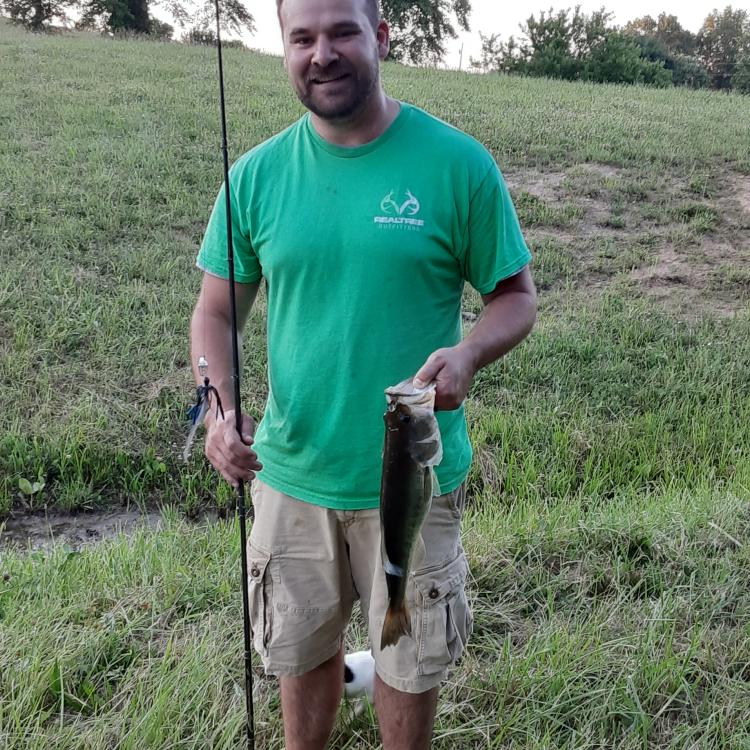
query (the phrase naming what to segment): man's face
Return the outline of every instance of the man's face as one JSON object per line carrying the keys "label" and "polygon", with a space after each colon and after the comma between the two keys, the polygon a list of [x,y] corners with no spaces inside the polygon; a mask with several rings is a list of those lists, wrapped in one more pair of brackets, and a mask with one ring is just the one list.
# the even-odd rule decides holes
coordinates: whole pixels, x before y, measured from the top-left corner
{"label": "man's face", "polygon": [[388,51],[388,27],[382,22],[375,29],[365,10],[365,0],[284,0],[279,13],[285,52],[285,65],[291,83],[302,103],[312,112],[324,120],[344,121],[363,110],[379,86],[379,60],[384,59]]}

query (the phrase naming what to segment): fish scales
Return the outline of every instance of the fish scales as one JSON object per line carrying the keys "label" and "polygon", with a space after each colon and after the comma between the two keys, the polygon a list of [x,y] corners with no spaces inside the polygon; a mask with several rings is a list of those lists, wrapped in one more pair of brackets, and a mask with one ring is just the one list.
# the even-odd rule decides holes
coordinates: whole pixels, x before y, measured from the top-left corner
{"label": "fish scales", "polygon": [[381,637],[381,648],[396,644],[402,635],[411,634],[411,620],[406,604],[406,588],[412,555],[424,520],[429,510],[434,487],[433,468],[442,458],[440,435],[434,412],[435,386],[416,390],[409,379],[386,390],[388,408],[384,416],[385,428],[380,506],[381,526],[381,549],[388,593],[388,605]]}

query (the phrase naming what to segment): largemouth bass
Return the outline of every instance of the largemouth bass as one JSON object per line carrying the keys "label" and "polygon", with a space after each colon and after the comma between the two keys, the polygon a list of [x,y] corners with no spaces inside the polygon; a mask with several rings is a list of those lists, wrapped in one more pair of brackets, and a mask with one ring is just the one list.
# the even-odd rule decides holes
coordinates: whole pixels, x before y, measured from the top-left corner
{"label": "largemouth bass", "polygon": [[406,604],[406,588],[412,555],[420,535],[421,528],[430,506],[432,496],[440,493],[434,475],[434,467],[442,460],[442,448],[439,428],[434,414],[435,384],[419,390],[408,379],[385,390],[388,407],[384,415],[385,429],[380,501],[381,535],[381,552],[388,593],[388,605],[381,637],[381,649],[396,644],[402,635],[411,635],[411,620]]}

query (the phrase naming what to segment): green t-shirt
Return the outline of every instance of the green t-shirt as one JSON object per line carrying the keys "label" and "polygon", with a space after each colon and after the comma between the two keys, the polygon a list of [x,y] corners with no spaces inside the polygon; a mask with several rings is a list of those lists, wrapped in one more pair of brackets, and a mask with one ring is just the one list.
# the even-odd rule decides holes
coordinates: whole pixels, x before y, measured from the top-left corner
{"label": "green t-shirt", "polygon": [[[346,148],[327,143],[315,131],[308,115],[239,158],[230,171],[236,281],[249,283],[264,278],[267,284],[268,400],[255,437],[255,449],[264,468],[258,475],[266,484],[297,499],[335,509],[377,508],[379,499],[386,388],[414,374],[434,350],[455,345],[461,340],[461,295],[465,279],[482,294],[492,291],[499,281],[519,271],[531,260],[508,191],[492,157],[478,141],[415,107],[402,102],[398,116],[380,137],[360,147]],[[444,453],[436,474],[443,492],[454,490],[465,478],[472,458],[463,408],[438,414]],[[196,264],[205,271],[227,279],[225,199],[222,188],[215,204]]]}

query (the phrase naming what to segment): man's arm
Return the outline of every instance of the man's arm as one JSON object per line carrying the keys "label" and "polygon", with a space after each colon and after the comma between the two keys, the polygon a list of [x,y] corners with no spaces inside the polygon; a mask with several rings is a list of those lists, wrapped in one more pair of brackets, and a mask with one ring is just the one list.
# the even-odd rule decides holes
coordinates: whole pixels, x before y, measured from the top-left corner
{"label": "man's arm", "polygon": [[465,398],[474,376],[478,370],[501,357],[524,339],[532,329],[536,316],[536,291],[527,265],[520,273],[500,281],[492,292],[482,296],[485,307],[478,321],[464,340],[454,347],[440,349],[432,353],[415,377],[414,381],[418,388],[436,379],[436,410],[449,410],[458,408]]}
{"label": "man's arm", "polygon": [[[205,273],[198,300],[191,319],[190,330],[190,342],[191,362],[196,383],[202,385],[203,379],[198,370],[198,358],[204,356],[208,363],[208,376],[212,385],[218,390],[225,413],[225,419],[215,418],[215,410],[210,410],[206,416],[205,453],[211,463],[231,485],[236,486],[240,478],[250,481],[261,467],[255,454],[251,449],[253,427],[251,418],[243,415],[243,433],[241,441],[235,429],[235,418],[234,387],[232,379],[232,348],[231,309],[228,280]],[[259,283],[245,284],[235,282],[238,334],[238,345],[241,351],[241,335],[259,287]]]}

